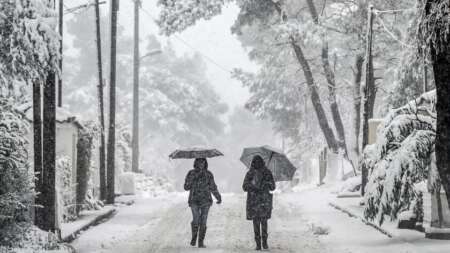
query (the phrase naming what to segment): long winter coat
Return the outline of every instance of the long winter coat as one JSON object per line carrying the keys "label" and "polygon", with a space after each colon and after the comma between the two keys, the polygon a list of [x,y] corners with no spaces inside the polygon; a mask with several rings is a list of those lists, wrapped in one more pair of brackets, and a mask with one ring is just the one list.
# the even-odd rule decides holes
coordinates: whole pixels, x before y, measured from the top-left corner
{"label": "long winter coat", "polygon": [[219,201],[221,201],[221,196],[217,188],[214,178],[213,174],[208,170],[193,169],[188,172],[185,180],[184,189],[189,192],[189,198],[188,202],[189,206],[195,205],[199,206],[203,206],[207,205],[211,206],[213,202],[212,200],[211,193]]}
{"label": "long winter coat", "polygon": [[246,215],[248,220],[252,220],[256,218],[271,219],[272,207],[273,207],[272,202],[273,197],[271,191],[275,190],[275,184],[273,176],[271,171],[265,167],[260,169],[250,169],[247,173],[244,180],[243,185],[243,190],[247,192]]}

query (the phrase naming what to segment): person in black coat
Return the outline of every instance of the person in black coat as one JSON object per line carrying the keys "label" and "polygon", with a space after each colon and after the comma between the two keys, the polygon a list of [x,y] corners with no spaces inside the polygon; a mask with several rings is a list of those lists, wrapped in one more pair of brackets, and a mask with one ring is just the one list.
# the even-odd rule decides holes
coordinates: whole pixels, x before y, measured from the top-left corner
{"label": "person in black coat", "polygon": [[218,190],[212,173],[208,169],[208,164],[206,158],[197,158],[194,162],[194,169],[189,171],[185,179],[184,189],[189,192],[189,196],[188,203],[191,209],[193,217],[191,224],[192,233],[191,246],[195,246],[198,237],[198,248],[205,248],[204,242],[207,226],[206,226],[209,209],[213,202],[211,195],[212,193],[217,200],[216,204],[221,204],[221,196]]}
{"label": "person in black coat", "polygon": [[246,212],[247,220],[252,220],[253,224],[256,244],[256,250],[261,250],[261,244],[264,249],[268,249],[267,239],[268,237],[268,227],[267,220],[271,218],[272,208],[273,207],[272,202],[273,197],[271,191],[275,190],[275,182],[272,173],[265,165],[264,161],[261,156],[255,155],[252,160],[251,166],[245,177],[243,184],[243,190],[247,193]]}

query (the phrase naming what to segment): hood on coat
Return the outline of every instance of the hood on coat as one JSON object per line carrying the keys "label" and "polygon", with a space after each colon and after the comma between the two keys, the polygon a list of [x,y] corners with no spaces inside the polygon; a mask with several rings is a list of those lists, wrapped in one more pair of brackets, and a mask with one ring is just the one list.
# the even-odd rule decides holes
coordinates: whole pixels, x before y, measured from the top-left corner
{"label": "hood on coat", "polygon": [[250,169],[261,170],[264,168],[265,168],[265,163],[262,157],[258,155],[255,155],[252,160],[251,164]]}
{"label": "hood on coat", "polygon": [[193,166],[195,170],[202,170],[201,166],[202,162],[204,165],[203,169],[205,172],[208,168],[208,163],[206,158],[197,158],[194,160],[194,164]]}

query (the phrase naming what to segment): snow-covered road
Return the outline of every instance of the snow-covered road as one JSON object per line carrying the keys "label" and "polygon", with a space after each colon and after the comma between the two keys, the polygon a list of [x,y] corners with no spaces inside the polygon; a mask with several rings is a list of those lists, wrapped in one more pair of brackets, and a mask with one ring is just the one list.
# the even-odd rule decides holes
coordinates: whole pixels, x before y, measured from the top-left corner
{"label": "snow-covered road", "polygon": [[[79,253],[96,252],[146,252],[170,253],[181,252],[254,252],[254,246],[252,224],[245,219],[245,198],[243,194],[223,195],[223,205],[214,205],[211,209],[208,222],[208,229],[205,241],[207,249],[199,249],[188,245],[190,238],[190,226],[191,214],[186,202],[187,197],[183,194],[175,194],[168,198],[138,200],[134,206],[123,207],[113,219],[99,226],[92,228],[83,234],[72,244]],[[317,236],[313,235],[307,222],[303,219],[298,211],[275,198],[275,207],[273,217],[269,222],[269,243],[271,247],[271,252],[295,252],[324,253],[329,252],[319,241]]]}
{"label": "snow-covered road", "polygon": [[[191,213],[187,205],[187,195],[183,193],[175,193],[168,196],[153,198],[142,198],[136,197],[136,203],[131,206],[121,207],[115,217],[104,223],[88,230],[72,243],[78,253],[95,253],[99,252],[124,253],[151,253],[206,252],[210,253],[219,252],[254,252],[254,246],[252,226],[251,222],[245,220],[245,194],[223,194],[223,205],[212,205],[208,221],[208,229],[205,241],[208,249],[200,249],[189,246]],[[408,241],[401,238],[389,238],[376,230],[345,214],[330,207],[327,202],[336,197],[330,193],[330,188],[322,188],[306,189],[301,192],[275,194],[273,216],[269,223],[269,238],[270,252],[283,253],[297,252],[306,253],[376,253],[380,252],[393,253],[420,253],[424,252],[439,253],[446,244],[441,247],[430,247],[430,245],[439,246],[439,242],[427,240],[423,238]],[[330,233],[319,235],[313,233],[324,229]]]}

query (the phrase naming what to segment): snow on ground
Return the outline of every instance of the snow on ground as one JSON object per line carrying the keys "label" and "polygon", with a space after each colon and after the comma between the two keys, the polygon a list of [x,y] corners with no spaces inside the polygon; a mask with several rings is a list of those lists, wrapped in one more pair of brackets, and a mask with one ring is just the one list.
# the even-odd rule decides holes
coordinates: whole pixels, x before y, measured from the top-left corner
{"label": "snow on ground", "polygon": [[75,221],[69,223],[65,223],[61,224],[61,236],[63,239],[68,237],[77,231],[81,228],[85,227],[98,217],[106,214],[114,209],[112,206],[105,206],[105,207],[99,210],[83,210],[80,214],[79,218]]}
{"label": "snow on ground", "polygon": [[[396,240],[400,240],[408,244],[412,244],[416,251],[414,252],[435,253],[448,252],[450,248],[450,241],[446,240],[441,240],[429,239],[425,238],[425,234],[421,232],[415,230],[403,229],[397,229],[397,225],[398,221],[390,221],[390,219],[386,219],[381,228],[391,234]],[[359,205],[361,198],[349,198],[345,199],[336,199],[332,200],[333,203],[345,209],[355,215],[359,217],[363,217],[363,212],[364,208]],[[409,213],[404,216],[411,216]]]}
{"label": "snow on ground", "polygon": [[[79,253],[88,252],[159,252],[163,253],[176,252],[254,252],[254,246],[252,223],[245,219],[245,196],[241,194],[224,194],[222,205],[212,205],[208,222],[208,228],[205,243],[209,247],[205,250],[189,246],[191,213],[188,207],[186,194],[173,194],[167,197],[140,199],[132,206],[124,207],[118,211],[117,215],[109,221],[91,229],[84,233],[72,244]],[[287,206],[283,203],[275,203],[274,217],[269,221],[269,242],[271,246],[271,252],[301,252],[321,253],[331,252],[319,242],[317,236],[313,234],[307,221],[303,219],[298,211]]]}
{"label": "snow on ground", "polygon": [[[320,241],[324,244],[333,249],[333,252],[346,253],[377,253],[381,252],[394,253],[439,253],[448,252],[450,245],[450,241],[444,241],[425,239],[425,235],[415,231],[401,230],[397,230],[392,239],[373,228],[362,223],[359,219],[351,218],[346,214],[336,210],[328,205],[329,202],[336,202],[336,194],[330,194],[334,188],[332,187],[322,187],[311,190],[307,190],[298,194],[286,194],[279,197],[281,202],[291,203],[293,209],[299,210],[306,219],[313,224],[317,223],[326,225],[329,229],[329,234],[325,236],[320,236]],[[340,199],[337,201],[353,201],[350,199]]]}
{"label": "snow on ground", "polygon": [[[200,249],[189,246],[191,213],[187,205],[187,193],[174,193],[169,195],[153,198],[147,198],[137,197],[135,205],[121,207],[116,215],[109,221],[96,227],[92,228],[83,234],[72,244],[79,253],[96,252],[128,252],[132,253],[149,252],[173,253],[178,252],[254,252],[254,246],[252,226],[251,222],[245,219],[245,194],[224,194],[222,205],[212,205],[208,221],[208,229],[205,241],[208,249]],[[433,246],[443,244],[438,242],[424,239],[420,241],[422,247],[417,247],[414,241],[403,238],[390,238],[371,227],[329,206],[328,203],[336,198],[330,187],[305,187],[301,190],[281,193],[274,195],[274,207],[273,216],[269,223],[269,243],[271,247],[270,252],[335,253],[373,253],[384,252],[403,253],[428,252],[437,253]]]}
{"label": "snow on ground", "polygon": [[[78,253],[87,252],[85,253],[104,252],[112,252],[116,244],[126,244],[132,241],[132,235],[146,229],[153,228],[156,223],[160,220],[161,215],[176,203],[181,203],[188,195],[178,193],[174,193],[156,197],[150,198],[143,196],[123,196],[118,199],[124,203],[134,198],[135,202],[133,205],[122,205],[117,208],[117,214],[108,221],[97,226],[91,228],[80,235],[72,244]],[[131,252],[127,250],[122,252]]]}

